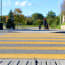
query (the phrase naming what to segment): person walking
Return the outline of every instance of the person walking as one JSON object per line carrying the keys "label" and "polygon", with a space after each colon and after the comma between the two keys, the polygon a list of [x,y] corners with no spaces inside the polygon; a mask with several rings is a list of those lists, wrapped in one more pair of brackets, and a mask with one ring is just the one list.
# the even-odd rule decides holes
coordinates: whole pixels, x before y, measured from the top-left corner
{"label": "person walking", "polygon": [[49,29],[49,26],[47,22],[46,18],[44,18],[44,23],[43,21],[44,27],[44,29]]}
{"label": "person walking", "polygon": [[41,24],[39,24],[39,30],[41,30]]}

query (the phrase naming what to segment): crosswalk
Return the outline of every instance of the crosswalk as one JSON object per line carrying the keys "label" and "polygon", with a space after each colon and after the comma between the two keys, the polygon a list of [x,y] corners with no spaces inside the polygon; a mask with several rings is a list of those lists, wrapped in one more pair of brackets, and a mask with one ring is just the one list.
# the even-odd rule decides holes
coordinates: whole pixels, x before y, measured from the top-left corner
{"label": "crosswalk", "polygon": [[32,33],[33,32],[29,33],[30,32],[26,33],[21,33],[23,32],[19,33],[2,33],[2,36],[0,32],[0,58],[17,58],[15,59],[20,58],[24,58],[29,59],[27,58],[32,59],[36,58],[41,59],[65,59],[65,34],[57,33],[37,33],[39,32],[35,33],[36,32]]}

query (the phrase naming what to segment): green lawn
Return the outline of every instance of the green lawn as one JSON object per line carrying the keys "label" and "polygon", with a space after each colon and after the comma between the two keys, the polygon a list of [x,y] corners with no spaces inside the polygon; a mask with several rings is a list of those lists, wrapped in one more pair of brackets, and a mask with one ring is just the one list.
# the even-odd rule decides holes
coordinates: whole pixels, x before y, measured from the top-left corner
{"label": "green lawn", "polygon": [[61,24],[64,25],[65,25],[65,23]]}

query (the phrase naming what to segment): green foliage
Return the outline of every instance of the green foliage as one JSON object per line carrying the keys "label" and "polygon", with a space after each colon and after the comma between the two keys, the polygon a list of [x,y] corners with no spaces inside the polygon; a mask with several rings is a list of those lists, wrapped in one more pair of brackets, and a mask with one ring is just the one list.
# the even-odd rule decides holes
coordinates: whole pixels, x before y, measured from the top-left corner
{"label": "green foliage", "polygon": [[6,23],[6,17],[4,15],[2,18],[2,22],[5,23]]}
{"label": "green foliage", "polygon": [[50,11],[49,13],[48,11],[47,17],[47,21],[50,27],[55,27],[60,24],[60,17],[55,15],[57,14],[54,13],[54,12]]}
{"label": "green foliage", "polygon": [[6,25],[6,28],[10,29],[12,29],[10,28],[15,29],[15,26],[14,21],[13,23],[11,19],[8,19],[8,21]]}
{"label": "green foliage", "polygon": [[[6,17],[4,16],[1,17],[0,15],[0,23],[5,23],[6,21]],[[2,19],[1,20],[1,18],[2,18]]]}
{"label": "green foliage", "polygon": [[56,29],[61,29],[60,25],[58,25],[57,24]]}
{"label": "green foliage", "polygon": [[52,18],[56,17],[56,16],[55,12],[51,11],[49,11],[47,15],[47,17],[51,17]]}
{"label": "green foliage", "polygon": [[65,25],[65,23],[61,24],[64,25]]}
{"label": "green foliage", "polygon": [[[36,13],[32,14],[32,17],[24,17],[26,16],[22,15],[22,11],[21,10],[17,8],[17,9],[14,10],[14,14],[11,10],[9,13],[8,18],[9,21],[7,23],[7,27],[9,27],[10,28],[13,24],[13,28],[16,23],[17,25],[20,24],[24,25],[37,26],[40,24],[44,24],[43,23],[44,16],[42,14],[38,13]],[[56,16],[56,13],[52,11],[49,11],[46,17],[47,18],[47,22],[51,28],[59,28],[60,22],[60,16]],[[3,23],[5,23],[5,19],[7,18],[3,17]],[[11,20],[13,21],[10,21]],[[14,23],[15,23],[15,24],[14,25]]]}
{"label": "green foliage", "polygon": [[22,12],[21,9],[17,8],[15,8],[14,13],[16,15],[21,15]]}
{"label": "green foliage", "polygon": [[25,17],[20,15],[16,15],[15,17],[14,15],[15,23],[18,24],[25,24]]}
{"label": "green foliage", "polygon": [[41,20],[43,20],[44,16],[43,15],[38,13],[34,13],[32,16],[33,24],[37,25],[36,24],[36,21],[40,19]]}
{"label": "green foliage", "polygon": [[28,25],[32,25],[33,23],[32,18],[31,17],[27,17],[26,20],[26,24]]}
{"label": "green foliage", "polygon": [[34,24],[39,25],[43,23],[43,22],[44,21],[39,19],[35,21],[37,22]]}
{"label": "green foliage", "polygon": [[56,16],[55,22],[56,20],[56,25],[60,25],[60,16]]}
{"label": "green foliage", "polygon": [[8,19],[14,20],[14,15],[11,9],[8,16]]}
{"label": "green foliage", "polygon": [[54,21],[54,19],[50,17],[46,19],[48,20],[47,21],[49,25],[52,25]]}
{"label": "green foliage", "polygon": [[18,8],[17,7],[14,11],[14,14],[15,24],[25,24],[25,18],[23,14],[22,16],[22,11]]}
{"label": "green foliage", "polygon": [[13,28],[11,29],[15,29],[14,18],[13,12],[11,10],[8,17],[8,21],[6,25],[7,28],[9,29]]}

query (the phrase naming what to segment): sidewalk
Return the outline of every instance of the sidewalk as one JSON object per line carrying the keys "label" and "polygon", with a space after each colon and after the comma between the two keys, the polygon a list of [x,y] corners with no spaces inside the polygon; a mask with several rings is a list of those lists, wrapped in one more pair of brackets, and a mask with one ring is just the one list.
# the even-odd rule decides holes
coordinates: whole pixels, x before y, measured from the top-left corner
{"label": "sidewalk", "polygon": [[36,33],[34,32],[41,33],[65,33],[65,31],[63,30],[54,29],[46,30],[37,30],[25,29],[18,29],[14,30],[0,30],[0,33],[22,33],[20,32],[26,33],[30,32],[31,33]]}

